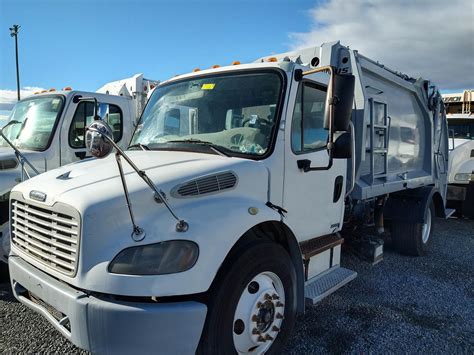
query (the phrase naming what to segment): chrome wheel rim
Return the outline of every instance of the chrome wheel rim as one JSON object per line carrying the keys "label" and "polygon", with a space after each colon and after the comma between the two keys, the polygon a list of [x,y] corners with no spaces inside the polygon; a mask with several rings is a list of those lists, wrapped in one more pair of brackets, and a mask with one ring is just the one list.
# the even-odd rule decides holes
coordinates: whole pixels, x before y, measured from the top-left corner
{"label": "chrome wheel rim", "polygon": [[233,339],[236,352],[240,354],[245,354],[251,352],[254,354],[263,354],[269,349],[275,340],[279,333],[284,319],[285,304],[285,296],[283,284],[278,276],[271,272],[262,272],[254,277],[243,290],[237,305],[233,322]]}
{"label": "chrome wheel rim", "polygon": [[428,208],[425,223],[423,224],[422,231],[422,241],[425,245],[427,243],[430,236],[431,226],[431,210],[432,209]]}

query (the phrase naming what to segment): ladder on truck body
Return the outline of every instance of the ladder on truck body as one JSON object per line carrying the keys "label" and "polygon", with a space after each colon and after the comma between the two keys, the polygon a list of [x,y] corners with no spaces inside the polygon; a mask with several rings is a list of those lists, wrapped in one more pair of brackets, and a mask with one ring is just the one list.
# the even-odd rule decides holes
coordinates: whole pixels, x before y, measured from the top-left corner
{"label": "ladder on truck body", "polygon": [[[391,118],[387,113],[387,104],[382,101],[369,98],[370,117],[370,121],[367,125],[369,132],[369,147],[366,148],[366,153],[370,153],[370,174],[367,182],[372,185],[376,179],[386,179],[388,175],[388,151],[389,147]],[[377,155],[383,157],[383,171],[375,171],[375,156]],[[379,117],[381,119],[377,120],[375,109],[379,104],[383,111],[383,116]],[[382,147],[375,147],[376,136],[382,137]]]}

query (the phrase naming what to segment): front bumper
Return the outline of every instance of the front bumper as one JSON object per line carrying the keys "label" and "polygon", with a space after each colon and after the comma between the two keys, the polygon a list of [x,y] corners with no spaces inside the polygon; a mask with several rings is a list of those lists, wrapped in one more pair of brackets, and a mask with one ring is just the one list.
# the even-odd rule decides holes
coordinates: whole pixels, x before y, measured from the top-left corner
{"label": "front bumper", "polygon": [[132,353],[165,353],[194,354],[198,345],[207,312],[207,306],[198,302],[156,303],[121,301],[108,297],[96,297],[75,289],[35,268],[17,256],[13,255],[9,259],[10,276],[14,295],[19,301],[41,314],[58,330],[75,345],[95,353],[125,354]]}

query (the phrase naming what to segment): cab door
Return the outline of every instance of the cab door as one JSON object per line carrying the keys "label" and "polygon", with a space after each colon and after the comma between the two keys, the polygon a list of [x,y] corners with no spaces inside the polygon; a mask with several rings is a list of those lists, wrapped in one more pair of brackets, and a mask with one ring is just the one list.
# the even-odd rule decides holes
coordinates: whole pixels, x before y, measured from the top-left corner
{"label": "cab door", "polygon": [[283,200],[284,207],[287,211],[287,222],[294,232],[299,241],[305,240],[337,231],[342,227],[346,173],[346,160],[340,159],[330,161],[327,145],[330,137],[326,112],[328,108],[327,97],[329,74],[319,73],[307,76],[301,81],[292,84],[285,128],[285,174]]}
{"label": "cab door", "polygon": [[[94,103],[91,101],[81,101],[76,104],[71,104],[68,113],[63,122],[61,136],[61,165],[67,164],[90,157],[85,146],[85,128],[93,122],[94,118]],[[122,108],[117,103],[103,102],[98,102],[98,116],[103,120],[108,123],[112,130],[115,142],[123,146],[122,141],[125,141],[124,134],[124,116]]]}

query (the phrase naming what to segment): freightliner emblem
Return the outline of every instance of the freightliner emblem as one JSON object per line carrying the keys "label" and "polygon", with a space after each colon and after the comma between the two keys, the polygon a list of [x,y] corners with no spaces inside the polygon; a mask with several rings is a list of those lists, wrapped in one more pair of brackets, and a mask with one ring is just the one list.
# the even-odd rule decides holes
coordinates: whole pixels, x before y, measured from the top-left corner
{"label": "freightliner emblem", "polygon": [[47,195],[44,193],[39,191],[33,190],[32,190],[29,195],[30,198],[37,201],[44,202],[46,199]]}

